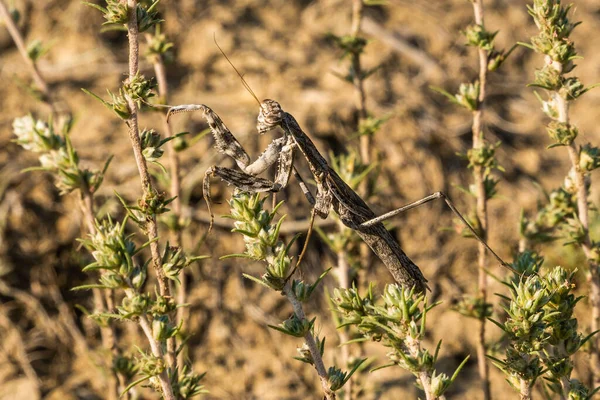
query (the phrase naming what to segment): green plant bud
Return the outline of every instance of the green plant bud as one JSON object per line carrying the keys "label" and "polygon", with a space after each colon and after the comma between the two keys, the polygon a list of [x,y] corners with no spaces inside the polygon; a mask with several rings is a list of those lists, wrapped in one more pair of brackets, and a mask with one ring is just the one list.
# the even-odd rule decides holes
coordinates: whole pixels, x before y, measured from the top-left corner
{"label": "green plant bud", "polygon": [[455,96],[457,103],[461,105],[467,109],[472,111],[476,111],[479,106],[479,99],[480,85],[478,81],[474,83],[467,83],[469,84],[462,83],[459,87],[459,92]]}
{"label": "green plant bud", "polygon": [[547,127],[547,131],[550,138],[556,142],[556,143],[548,147],[562,146],[566,146],[570,145],[577,136],[578,132],[577,128],[572,125],[561,122],[556,121],[552,121]]}
{"label": "green plant bud", "polygon": [[306,363],[312,365],[314,365],[314,361],[312,357],[312,355],[308,346],[305,342],[302,346],[297,348],[297,351],[299,355],[299,357],[294,357],[298,360]]}
{"label": "green plant bud", "polygon": [[165,207],[175,199],[173,198],[165,199],[165,193],[149,189],[149,190],[144,191],[144,194],[142,198],[138,200],[138,206],[141,212],[147,216],[154,216],[162,214],[171,210]]}
{"label": "green plant bud", "polygon": [[156,25],[165,21],[158,18],[158,12],[156,11],[156,7],[160,0],[156,0],[153,4],[146,8],[143,4],[137,4],[137,8],[136,8],[138,28],[139,32],[144,32]]}
{"label": "green plant bud", "polygon": [[498,32],[494,32],[494,33],[486,31],[482,25],[478,25],[474,24],[469,26],[464,31],[460,32],[466,37],[468,46],[474,46],[485,50],[489,52],[493,50],[494,46],[494,38]]}
{"label": "green plant bud", "polygon": [[119,274],[111,272],[106,272],[100,276],[100,283],[104,286],[111,289],[115,289],[126,288],[127,286],[124,280]]}
{"label": "green plant bud", "polygon": [[109,94],[111,98],[111,102],[106,102],[105,105],[110,108],[122,119],[127,119],[131,117],[131,111],[127,102],[127,100],[123,95],[121,89],[119,95],[117,95],[109,91]]}
{"label": "green plant bud", "polygon": [[310,295],[312,292],[311,288],[313,286],[305,284],[303,281],[294,281],[292,285],[292,288],[294,292],[295,296],[300,302],[304,302],[309,299]]}
{"label": "green plant bud", "polygon": [[116,308],[124,318],[130,318],[134,316],[139,316],[146,313],[152,302],[148,294],[139,294],[130,298],[128,297],[123,298],[121,305]]}
{"label": "green plant bud", "polygon": [[162,259],[162,267],[166,277],[170,279],[176,279],[182,269],[186,267],[190,263],[181,248],[172,246],[166,246]]}
{"label": "green plant bud", "polygon": [[139,135],[142,149],[145,149],[151,147],[159,147],[161,143],[161,135],[153,129],[148,130],[144,129]]}
{"label": "green plant bud", "polygon": [[151,313],[155,315],[165,315],[170,313],[177,309],[177,302],[172,297],[168,296],[157,296],[155,301],[151,308]]}
{"label": "green plant bud", "polygon": [[573,100],[578,98],[589,90],[589,88],[586,88],[577,77],[570,77],[566,78],[563,84],[563,88],[561,90],[561,94],[564,94],[567,99]]}
{"label": "green plant bud", "polygon": [[342,58],[347,56],[352,55],[356,56],[362,53],[367,44],[367,40],[361,37],[350,35],[341,36],[337,36],[332,34],[328,34],[327,38],[334,41],[335,44],[343,51]]}
{"label": "green plant bud", "polygon": [[431,392],[436,396],[441,396],[446,390],[452,382],[449,376],[443,373],[437,375],[434,370],[432,374],[431,383]]}
{"label": "green plant bud", "polygon": [[140,290],[144,284],[146,280],[147,276],[147,268],[145,267],[141,267],[137,266],[135,267],[134,267],[130,276],[130,280],[133,286],[136,290]]}
{"label": "green plant bud", "polygon": [[118,0],[106,0],[107,6],[105,10],[104,17],[106,20],[106,24],[126,24],[129,19],[128,12],[128,8],[127,4],[122,2]]}
{"label": "green plant bud", "polygon": [[162,341],[174,336],[177,332],[177,327],[173,327],[170,323],[167,315],[160,315],[153,318],[152,327],[153,336],[157,341]]}
{"label": "green plant bud", "polygon": [[165,34],[160,32],[158,24],[157,26],[156,33],[152,35],[146,51],[146,55],[149,59],[151,63],[156,63],[156,56],[163,60],[165,63],[169,63],[173,61],[173,55],[172,53],[173,43],[169,42]]}
{"label": "green plant bud", "polygon": [[296,316],[296,314],[294,314],[278,326],[268,325],[270,327],[288,335],[296,337],[303,337],[310,332],[313,326],[315,319],[309,321],[305,319],[301,319]]}
{"label": "green plant bud", "polygon": [[549,373],[556,377],[569,377],[573,369],[573,366],[571,362],[568,358],[560,359],[553,359],[551,357],[548,361],[549,366]]}
{"label": "green plant bud", "polygon": [[600,149],[597,147],[595,147],[588,143],[580,148],[579,155],[579,166],[581,170],[589,172],[599,167],[600,165]]}
{"label": "green plant bud", "polygon": [[333,366],[328,369],[328,378],[329,388],[334,392],[342,388],[345,383],[346,383],[347,379],[347,373],[336,367]]}
{"label": "green plant bud", "polygon": [[559,90],[562,86],[563,82],[563,78],[560,71],[559,71],[550,65],[546,65],[545,67],[540,70],[535,70],[535,77],[533,85],[543,88],[548,90],[555,91]]}
{"label": "green plant bud", "polygon": [[267,254],[266,247],[261,243],[247,243],[246,246],[246,254],[247,254],[251,257],[257,260],[262,260],[266,258]]}
{"label": "green plant bud", "polygon": [[147,376],[155,376],[161,374],[165,369],[165,361],[149,353],[145,353],[140,350],[140,355],[137,359],[137,363],[139,367],[141,373]]}
{"label": "green plant bud", "polygon": [[142,75],[138,72],[131,80],[126,82],[123,86],[122,90],[130,99],[136,103],[139,109],[143,103],[147,103],[149,98],[156,96],[152,91],[156,87],[156,83],[155,78],[147,79]]}
{"label": "green plant bud", "polygon": [[59,135],[55,134],[52,126],[47,124],[40,120],[36,120],[30,115],[18,118],[13,121],[13,132],[17,138],[15,142],[27,150],[38,153],[61,149],[64,145],[64,141]]}
{"label": "green plant bud", "polygon": [[557,119],[559,116],[558,107],[555,99],[553,98],[548,99],[550,100],[544,101],[541,100],[542,104],[542,111],[549,117],[553,119]]}
{"label": "green plant bud", "polygon": [[528,276],[535,275],[539,272],[544,261],[544,258],[534,251],[527,250],[515,256],[515,260],[511,263],[511,267],[518,272],[520,276]]}

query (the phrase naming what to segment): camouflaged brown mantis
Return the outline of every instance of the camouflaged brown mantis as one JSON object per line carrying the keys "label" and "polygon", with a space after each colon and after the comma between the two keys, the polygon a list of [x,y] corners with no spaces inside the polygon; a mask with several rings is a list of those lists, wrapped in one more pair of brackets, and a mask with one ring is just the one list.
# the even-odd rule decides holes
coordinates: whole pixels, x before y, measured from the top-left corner
{"label": "camouflaged brown mantis", "polygon": [[[198,104],[179,105],[170,108],[167,117],[182,112],[201,111],[208,124],[214,138],[217,151],[233,158],[238,166],[239,170],[215,166],[210,167],[206,173],[203,186],[205,199],[210,211],[210,176],[216,176],[243,191],[252,192],[278,192],[287,185],[292,174],[296,177],[306,197],[313,207],[312,218],[315,214],[325,219],[331,210],[335,211],[344,225],[355,231],[358,235],[384,263],[396,282],[406,287],[415,287],[417,291],[423,292],[428,288],[427,281],[418,267],[404,252],[393,236],[381,222],[402,212],[441,197],[453,212],[458,216],[471,232],[495,257],[501,265],[513,271],[480,237],[442,192],[437,192],[420,200],[377,217],[360,196],[332,169],[311,140],[291,114],[284,111],[278,102],[268,99],[260,102],[236,69],[244,85],[260,105],[257,126],[258,133],[263,134],[278,127],[282,129],[283,136],[272,141],[254,163],[245,150],[216,113],[206,105]],[[312,194],[294,167],[294,157],[298,150],[304,156],[316,184],[316,196]],[[278,162],[276,175],[273,181],[256,176]]]}

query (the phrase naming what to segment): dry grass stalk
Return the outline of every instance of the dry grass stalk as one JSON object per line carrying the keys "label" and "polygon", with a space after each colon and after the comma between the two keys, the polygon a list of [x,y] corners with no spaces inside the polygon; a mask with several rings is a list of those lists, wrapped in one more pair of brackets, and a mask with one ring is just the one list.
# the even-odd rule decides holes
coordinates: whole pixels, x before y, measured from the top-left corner
{"label": "dry grass stalk", "polygon": [[[127,122],[129,129],[129,134],[144,193],[151,196],[156,192],[143,154],[139,134],[137,104],[127,95],[130,116]],[[137,6],[137,0],[122,0],[127,4],[129,11],[127,26],[129,49],[129,81],[134,80],[139,71],[139,36],[136,10]],[[158,226],[155,216],[150,216],[147,222],[147,235],[151,242],[150,247],[152,258],[152,262],[156,275],[161,296],[171,297],[171,292],[168,280],[162,268],[162,264],[158,242]],[[152,353],[161,360],[164,356],[159,342],[153,338],[152,330],[147,319],[140,317],[140,324],[151,345]],[[175,399],[166,369],[159,376],[164,398],[170,400]],[[170,346],[166,356],[166,360],[171,370],[175,371],[177,364],[176,354],[172,350],[174,346]]]}
{"label": "dry grass stalk", "polygon": [[[479,87],[478,108],[473,112],[472,137],[472,145],[474,149],[484,147],[483,116],[484,103],[486,94],[488,63],[488,51],[479,46],[478,50],[479,62]],[[476,211],[480,226],[480,234],[483,241],[488,241],[488,226],[487,195],[485,186],[483,166],[475,166],[473,172],[476,190]],[[477,344],[477,357],[479,374],[482,381],[482,389],[485,400],[489,400],[491,396],[489,373],[489,367],[487,363],[485,339],[486,325],[486,319],[481,317],[479,328]],[[480,243],[478,247],[478,293],[481,301],[485,303],[487,299],[486,247]],[[484,28],[484,17],[483,0],[473,0],[473,8],[476,24]]]}

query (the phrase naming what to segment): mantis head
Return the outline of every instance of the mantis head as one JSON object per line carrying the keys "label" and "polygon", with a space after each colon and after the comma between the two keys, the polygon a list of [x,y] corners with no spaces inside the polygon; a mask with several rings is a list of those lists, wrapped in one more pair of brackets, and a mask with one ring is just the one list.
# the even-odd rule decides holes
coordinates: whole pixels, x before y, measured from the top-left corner
{"label": "mantis head", "polygon": [[260,104],[260,111],[257,120],[257,130],[261,135],[273,129],[281,124],[282,119],[283,115],[283,111],[279,103],[273,100],[267,99]]}

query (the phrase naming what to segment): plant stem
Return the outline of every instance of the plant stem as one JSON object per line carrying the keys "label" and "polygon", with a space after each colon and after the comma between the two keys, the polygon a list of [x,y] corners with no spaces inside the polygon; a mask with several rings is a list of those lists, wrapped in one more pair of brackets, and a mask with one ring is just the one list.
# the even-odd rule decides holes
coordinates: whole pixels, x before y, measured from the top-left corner
{"label": "plant stem", "polygon": [[[592,309],[590,326],[592,333],[600,329],[600,286],[599,265],[593,260],[592,247],[592,243],[589,234],[589,208],[588,201],[589,193],[585,181],[585,173],[580,167],[580,158],[579,151],[574,140],[567,148],[572,167],[575,171],[576,184],[577,188],[577,199],[578,217],[584,229],[584,236],[581,247],[588,261],[589,267],[587,277],[590,287],[590,300]],[[600,352],[597,335],[594,335],[589,341],[591,346],[590,357],[590,370],[592,374],[593,383],[593,387],[600,385]],[[569,125],[568,100],[558,92],[554,92],[553,97],[557,105],[558,113],[558,121]]]}
{"label": "plant stem", "polygon": [[[425,393],[427,400],[446,400],[444,395],[439,396],[435,396],[432,392],[431,385],[431,372],[428,370],[422,370],[417,373],[417,377],[421,384]],[[422,352],[420,348],[420,340],[412,338],[408,335],[405,340],[405,344],[409,352],[412,357],[418,358]]]}
{"label": "plant stem", "polygon": [[[169,141],[167,144],[170,169],[170,196],[175,199],[170,203],[172,207],[172,213],[176,217],[178,225],[181,214],[181,187],[180,162],[178,154],[174,147],[174,141]],[[158,91],[161,101],[168,104],[168,99],[169,91],[165,65],[161,56],[157,55],[154,60],[153,64],[158,85]],[[179,283],[176,298],[178,304],[186,304],[187,278],[185,268],[178,275]],[[174,230],[170,230],[170,242],[175,246],[182,247],[182,231],[178,227]],[[189,307],[181,307],[177,309],[176,320],[176,326],[186,320],[189,313]],[[176,338],[174,337],[167,340],[168,352],[171,354],[176,354],[177,348]],[[171,127],[165,115],[163,115],[163,124],[166,138],[173,135]],[[184,354],[180,353],[177,357],[177,365],[183,365],[184,361]]]}
{"label": "plant stem", "polygon": [[[328,375],[322,357],[312,333],[308,332],[304,337],[306,343],[313,359],[314,365],[319,377],[323,391],[326,400],[336,400],[336,394],[329,388]],[[291,284],[289,283],[284,287],[283,292],[290,302],[297,317],[302,320],[306,320],[306,316],[303,310],[301,302],[296,297],[291,288]]]}
{"label": "plant stem", "polygon": [[[336,272],[338,278],[339,286],[344,289],[350,289],[350,274],[347,255],[345,249],[343,249],[337,253],[337,268]],[[350,358],[350,351],[349,346],[341,346],[342,363],[346,366],[348,366]],[[353,379],[352,378],[345,384],[344,397],[345,400],[352,400],[352,383]],[[337,329],[338,335],[341,343],[346,343],[349,339],[348,331],[346,327]],[[338,219],[338,230],[339,234],[342,234],[343,230],[346,229],[342,223]]]}
{"label": "plant stem", "polygon": [[[354,53],[352,55],[353,82],[355,89],[355,95],[356,105],[359,116],[359,124],[367,118],[366,96],[364,88],[364,80],[362,74],[362,70],[360,54]],[[352,25],[351,35],[355,37],[359,36],[361,29],[361,25],[364,5],[362,0],[353,0]],[[369,164],[371,161],[371,137],[368,135],[362,135],[360,138],[360,153],[362,164]]]}
{"label": "plant stem", "polygon": [[[95,216],[93,198],[93,194],[87,189],[82,190],[82,198],[83,202],[82,209],[88,230],[90,234],[96,234]],[[120,356],[120,351],[116,344],[116,331],[113,324],[111,323],[106,326],[101,326],[100,330],[102,343],[103,347],[112,353],[111,365],[115,358]],[[100,313],[107,309],[109,312],[113,309],[114,303],[113,299],[114,293],[112,290],[108,289],[103,292],[97,288],[92,289],[93,295],[95,312]],[[123,375],[114,371],[108,383],[108,399],[118,399],[120,393],[126,388],[126,381]],[[125,393],[123,398],[128,399],[128,393]]]}
{"label": "plant stem", "polygon": [[[154,356],[161,359],[165,359],[162,349],[161,345],[153,336],[151,327],[146,315],[141,315],[139,318],[139,323],[150,344],[151,349]],[[170,381],[168,376],[167,369],[165,369],[158,376],[163,391],[163,395],[166,400],[174,400],[176,399],[173,392]]]}
{"label": "plant stem", "polygon": [[523,400],[530,400],[531,398],[531,387],[530,382],[524,379],[520,379],[520,399]]}
{"label": "plant stem", "polygon": [[[483,118],[484,104],[486,94],[488,53],[484,48],[478,48],[479,62],[479,83],[480,87],[477,110],[473,112],[472,134],[473,148],[480,148],[484,146]],[[487,241],[488,233],[487,193],[485,189],[484,172],[483,166],[475,166],[473,172],[476,190],[476,211],[480,224],[481,230],[480,232],[482,240]],[[485,341],[486,321],[485,317],[480,319],[477,347],[477,357],[479,374],[482,382],[483,398],[487,400],[491,399],[491,394],[489,376],[489,367],[485,358],[486,348]],[[485,303],[487,299],[486,248],[481,242],[478,246],[478,288],[480,300]],[[473,8],[476,25],[484,26],[484,19],[483,0],[473,0]]]}
{"label": "plant stem", "polygon": [[[153,185],[146,161],[142,153],[141,140],[140,142],[138,123],[138,111],[136,103],[127,95],[128,104],[130,111],[130,116],[127,121],[128,128],[135,159],[139,172],[143,191],[146,196],[152,196],[156,191]],[[160,295],[166,297],[171,297],[171,292],[168,280],[164,273],[157,239],[158,237],[158,227],[155,214],[147,217],[147,235],[150,241],[150,249],[154,268],[158,283]],[[133,80],[139,72],[139,37],[136,8],[137,4],[137,0],[120,0],[127,3],[129,11],[129,17],[127,25],[129,48],[129,81]],[[168,351],[166,357],[167,364],[174,374],[177,366],[176,354],[172,351]],[[167,383],[170,390],[170,382]]]}

